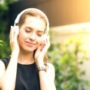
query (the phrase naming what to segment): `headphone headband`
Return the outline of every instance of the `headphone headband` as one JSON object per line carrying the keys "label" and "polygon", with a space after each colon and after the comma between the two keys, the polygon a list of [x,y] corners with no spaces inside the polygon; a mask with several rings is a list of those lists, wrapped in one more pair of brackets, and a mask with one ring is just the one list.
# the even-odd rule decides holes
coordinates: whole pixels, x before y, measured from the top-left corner
{"label": "headphone headband", "polygon": [[28,12],[33,12],[38,13],[45,18],[47,25],[47,26],[46,30],[47,28],[46,33],[48,33],[49,29],[49,21],[45,13],[38,9],[34,8],[28,8],[24,10],[19,13],[16,18],[14,22],[14,26],[19,22],[20,18],[25,12],[30,11]]}

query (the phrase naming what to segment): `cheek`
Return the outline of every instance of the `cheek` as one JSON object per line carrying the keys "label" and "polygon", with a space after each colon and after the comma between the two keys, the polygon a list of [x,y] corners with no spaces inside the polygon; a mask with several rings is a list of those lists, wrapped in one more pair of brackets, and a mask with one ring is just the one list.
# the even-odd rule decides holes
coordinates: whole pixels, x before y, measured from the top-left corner
{"label": "cheek", "polygon": [[19,34],[18,41],[19,39],[19,43],[23,41],[25,37],[25,36],[21,31]]}
{"label": "cheek", "polygon": [[19,36],[20,39],[22,39],[26,37],[27,36],[24,31],[20,31]]}

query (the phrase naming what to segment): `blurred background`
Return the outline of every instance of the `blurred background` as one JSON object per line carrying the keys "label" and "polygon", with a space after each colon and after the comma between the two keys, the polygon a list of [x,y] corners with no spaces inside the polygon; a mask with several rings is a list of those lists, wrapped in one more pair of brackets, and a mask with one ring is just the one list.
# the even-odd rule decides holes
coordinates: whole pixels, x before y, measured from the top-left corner
{"label": "blurred background", "polygon": [[32,7],[40,9],[46,13],[49,19],[50,23],[50,36],[51,46],[48,51],[49,61],[52,62],[55,67],[55,71],[56,75],[55,78],[55,82],[57,90],[90,90],[90,69],[89,71],[90,65],[90,0],[0,0],[0,58],[4,58],[9,56],[10,55],[9,38],[9,34],[10,26],[14,24],[13,23],[18,13],[22,10],[26,8]]}

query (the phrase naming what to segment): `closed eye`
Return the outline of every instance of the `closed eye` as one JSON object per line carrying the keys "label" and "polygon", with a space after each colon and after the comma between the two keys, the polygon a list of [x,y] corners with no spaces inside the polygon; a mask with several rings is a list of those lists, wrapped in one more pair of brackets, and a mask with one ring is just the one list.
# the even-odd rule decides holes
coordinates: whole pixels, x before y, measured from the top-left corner
{"label": "closed eye", "polygon": [[37,34],[40,38],[44,33],[42,31],[38,31]]}
{"label": "closed eye", "polygon": [[28,33],[32,31],[32,29],[30,28],[25,28],[25,31]]}

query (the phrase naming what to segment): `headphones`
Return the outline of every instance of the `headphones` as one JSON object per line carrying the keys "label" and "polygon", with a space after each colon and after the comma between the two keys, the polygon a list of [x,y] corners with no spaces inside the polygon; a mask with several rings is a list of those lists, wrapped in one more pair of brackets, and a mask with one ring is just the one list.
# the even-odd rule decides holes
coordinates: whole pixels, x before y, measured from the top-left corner
{"label": "headphones", "polygon": [[46,29],[46,34],[48,34],[49,28],[49,21],[45,13],[42,11],[36,8],[28,8],[24,10],[19,13],[16,18],[14,22],[14,26],[16,26],[19,22],[21,16],[26,12],[27,12],[27,11],[32,13],[33,12],[34,12],[41,15],[42,16],[43,16],[46,21],[47,24]]}

